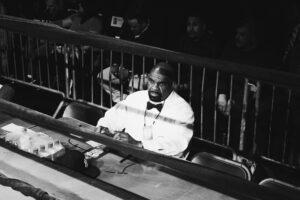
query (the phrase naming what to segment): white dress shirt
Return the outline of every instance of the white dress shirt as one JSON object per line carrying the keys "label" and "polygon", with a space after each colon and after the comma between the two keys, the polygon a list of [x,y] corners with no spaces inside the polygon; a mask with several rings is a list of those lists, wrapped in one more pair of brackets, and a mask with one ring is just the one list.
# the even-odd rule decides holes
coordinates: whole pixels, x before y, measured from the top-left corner
{"label": "white dress shirt", "polygon": [[179,156],[186,149],[193,134],[193,130],[194,114],[189,104],[174,91],[168,96],[163,103],[163,107],[160,113],[155,107],[146,111],[147,102],[149,101],[148,90],[143,90],[131,94],[124,100],[120,102],[106,112],[104,117],[99,120],[97,126],[101,126],[109,128],[112,131],[120,131],[124,130],[134,139],[142,142],[144,148],[150,150],[168,155]]}

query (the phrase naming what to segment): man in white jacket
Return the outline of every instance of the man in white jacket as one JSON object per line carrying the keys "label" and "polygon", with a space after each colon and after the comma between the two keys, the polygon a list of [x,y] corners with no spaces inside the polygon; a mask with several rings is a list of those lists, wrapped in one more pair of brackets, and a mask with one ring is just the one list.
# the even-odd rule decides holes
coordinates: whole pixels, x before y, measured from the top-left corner
{"label": "man in white jacket", "polygon": [[101,127],[101,132],[109,130],[111,133],[115,134],[114,138],[119,140],[128,141],[128,138],[135,140],[141,146],[146,149],[167,155],[181,157],[188,146],[193,134],[194,114],[189,104],[173,90],[173,82],[175,75],[174,71],[171,65],[166,63],[159,63],[153,67],[148,77],[148,89],[130,94],[126,99],[120,102],[106,112],[104,117],[99,120],[97,126]]}

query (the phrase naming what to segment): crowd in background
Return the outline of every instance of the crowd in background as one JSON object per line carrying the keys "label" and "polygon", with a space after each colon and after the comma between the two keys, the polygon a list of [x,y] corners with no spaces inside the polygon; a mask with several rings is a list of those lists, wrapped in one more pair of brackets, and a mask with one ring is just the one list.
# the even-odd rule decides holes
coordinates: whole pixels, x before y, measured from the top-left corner
{"label": "crowd in background", "polygon": [[[207,57],[219,58],[242,63],[267,66],[277,69],[291,70],[286,66],[289,62],[287,52],[291,32],[299,22],[299,3],[294,0],[277,2],[271,1],[252,1],[246,0],[240,1],[236,0],[222,1],[215,0],[211,1],[188,1],[176,2],[167,0],[159,2],[144,0],[132,0],[128,1],[116,0],[109,1],[105,0],[31,0],[25,1],[9,0],[2,0],[7,14],[15,16],[55,23],[63,27],[80,31],[88,31],[138,42]],[[198,30],[193,28],[198,25]]]}

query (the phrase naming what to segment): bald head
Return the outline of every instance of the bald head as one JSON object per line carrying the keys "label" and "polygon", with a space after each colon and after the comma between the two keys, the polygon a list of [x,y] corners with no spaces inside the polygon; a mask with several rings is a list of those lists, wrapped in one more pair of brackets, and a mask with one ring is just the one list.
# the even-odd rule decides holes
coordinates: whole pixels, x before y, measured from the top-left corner
{"label": "bald head", "polygon": [[175,78],[175,72],[173,68],[170,64],[162,62],[161,62],[157,64],[151,69],[150,74],[156,72],[154,73],[159,74],[163,76],[171,82],[173,82]]}
{"label": "bald head", "polygon": [[148,79],[148,91],[150,100],[157,102],[165,100],[173,90],[172,85],[172,83],[174,79],[175,74],[174,70],[170,64],[161,62],[161,63],[156,64],[151,70]]}

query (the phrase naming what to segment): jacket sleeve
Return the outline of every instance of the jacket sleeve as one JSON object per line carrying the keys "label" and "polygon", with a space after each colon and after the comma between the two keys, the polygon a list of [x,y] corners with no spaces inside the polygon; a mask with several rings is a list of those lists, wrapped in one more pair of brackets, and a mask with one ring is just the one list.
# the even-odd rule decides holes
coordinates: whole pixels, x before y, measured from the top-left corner
{"label": "jacket sleeve", "polygon": [[125,117],[127,110],[127,108],[124,102],[120,102],[108,110],[103,117],[98,120],[97,127],[99,127],[99,126],[108,128],[109,130],[116,131],[121,131],[124,129],[126,121],[125,123],[125,121],[126,117]]}
{"label": "jacket sleeve", "polygon": [[142,141],[144,148],[160,153],[167,155],[175,156],[180,157],[186,149],[193,135],[193,131],[194,115],[192,109],[187,109],[184,111],[179,112],[174,120],[172,119],[164,121],[161,125],[158,130],[152,130],[158,132],[159,131],[153,139],[154,140],[144,140]]}

